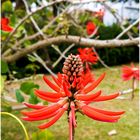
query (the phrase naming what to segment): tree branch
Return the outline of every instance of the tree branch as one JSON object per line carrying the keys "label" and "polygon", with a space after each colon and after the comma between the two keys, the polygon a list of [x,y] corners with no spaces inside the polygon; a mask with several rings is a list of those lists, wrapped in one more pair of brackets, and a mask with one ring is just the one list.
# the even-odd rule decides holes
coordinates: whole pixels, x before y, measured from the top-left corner
{"label": "tree branch", "polygon": [[83,38],[78,36],[56,36],[58,37],[54,37],[43,40],[38,42],[34,44],[29,47],[22,49],[14,54],[11,55],[6,57],[2,57],[2,59],[9,63],[15,61],[28,54],[31,53],[36,50],[40,49],[44,47],[50,46],[52,44],[69,43],[75,43],[77,45],[89,47],[95,46],[93,47],[98,48],[108,48],[106,47],[111,48],[118,47],[131,46],[135,46],[139,44],[139,38],[136,38],[132,40],[128,39],[122,40],[99,40]]}

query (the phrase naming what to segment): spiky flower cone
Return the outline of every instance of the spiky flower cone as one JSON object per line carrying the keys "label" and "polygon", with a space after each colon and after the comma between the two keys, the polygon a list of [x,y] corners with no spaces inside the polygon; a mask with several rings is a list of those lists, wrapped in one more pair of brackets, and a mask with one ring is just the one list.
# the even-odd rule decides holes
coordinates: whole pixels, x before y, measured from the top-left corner
{"label": "spiky flower cone", "polygon": [[75,55],[77,56],[70,54],[66,59],[64,63],[63,70],[62,68],[63,73],[67,75],[69,79],[68,79],[71,83],[74,79],[74,77],[80,77],[82,75],[83,69],[83,64],[81,58],[80,59],[79,55]]}

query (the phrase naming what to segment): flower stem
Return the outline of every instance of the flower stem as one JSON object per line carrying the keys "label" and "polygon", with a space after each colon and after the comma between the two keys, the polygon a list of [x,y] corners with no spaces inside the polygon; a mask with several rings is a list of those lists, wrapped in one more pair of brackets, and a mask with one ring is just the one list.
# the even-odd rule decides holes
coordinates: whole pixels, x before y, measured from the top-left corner
{"label": "flower stem", "polygon": [[18,122],[21,126],[25,134],[26,138],[26,140],[29,140],[29,137],[26,129],[24,125],[19,118],[18,118],[14,115],[10,113],[6,112],[1,112],[2,115],[6,115],[10,116],[16,120],[18,121]]}
{"label": "flower stem", "polygon": [[132,81],[132,89],[131,100],[135,99],[134,98],[134,94],[135,86],[135,78],[133,78]]}
{"label": "flower stem", "polygon": [[73,123],[72,126],[72,140],[74,140],[75,130]]}

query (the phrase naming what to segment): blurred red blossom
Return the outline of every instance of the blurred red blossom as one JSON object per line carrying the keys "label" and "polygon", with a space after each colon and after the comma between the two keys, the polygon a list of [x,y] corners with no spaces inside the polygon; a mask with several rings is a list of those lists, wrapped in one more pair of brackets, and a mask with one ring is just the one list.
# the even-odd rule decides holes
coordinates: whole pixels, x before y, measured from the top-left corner
{"label": "blurred red blossom", "polygon": [[129,68],[129,66],[125,66],[125,64],[122,68],[122,78],[124,81],[129,80],[134,78],[135,79],[139,80],[140,79],[139,74],[139,68],[134,66],[133,62]]}
{"label": "blurred red blossom", "polygon": [[96,28],[96,24],[90,21],[89,21],[86,26],[86,30],[88,35],[89,35],[93,34],[94,30],[96,35],[97,31],[95,31],[97,27]]}
{"label": "blurred red blossom", "polygon": [[5,17],[6,18],[1,18],[0,25],[1,23],[1,30],[8,32],[10,32],[14,29],[13,28],[9,26],[9,19]]}
{"label": "blurred red blossom", "polygon": [[57,77],[52,76],[54,83],[53,83],[49,80],[48,80],[46,76],[42,76],[47,85],[54,90],[54,92],[50,92],[39,90],[35,90],[35,94],[40,98],[49,102],[53,102],[53,103],[47,106],[48,105],[34,105],[26,103],[25,104],[26,106],[36,110],[27,112],[25,111],[21,112],[27,117],[22,118],[27,121],[37,121],[44,120],[52,118],[51,120],[43,124],[39,125],[39,129],[44,129],[49,127],[55,123],[64,113],[66,110],[68,115],[69,129],[69,134],[70,140],[73,140],[74,130],[74,129],[77,125],[76,118],[76,112],[80,112],[85,115],[94,120],[105,122],[111,122],[109,123],[117,122],[120,117],[124,112],[125,111],[121,111],[117,112],[105,110],[93,107],[89,105],[92,102],[97,102],[109,100],[116,98],[119,94],[120,93],[116,93],[109,95],[102,95],[102,91],[100,90],[94,93],[88,93],[90,92],[96,88],[104,78],[105,77],[105,73],[100,76],[97,80],[89,84],[90,77],[88,78],[83,79],[83,64],[80,57],[77,54],[76,56],[71,54],[66,59],[62,70],[63,74],[58,73]]}
{"label": "blurred red blossom", "polygon": [[93,64],[96,64],[98,60],[97,54],[94,52],[92,48],[78,48],[79,55],[83,63],[84,62],[89,62]]}

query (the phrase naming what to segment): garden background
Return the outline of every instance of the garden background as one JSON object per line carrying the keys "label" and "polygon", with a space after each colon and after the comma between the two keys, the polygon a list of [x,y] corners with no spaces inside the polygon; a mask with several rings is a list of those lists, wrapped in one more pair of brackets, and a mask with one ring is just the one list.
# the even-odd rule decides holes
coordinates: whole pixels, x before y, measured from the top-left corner
{"label": "garden background", "polygon": [[[42,78],[44,74],[52,81],[51,75],[55,76],[58,72],[62,73],[63,64],[68,55],[72,54],[76,55],[79,54],[78,48],[92,48],[96,54],[99,61],[95,64],[90,63],[90,69],[96,80],[104,72],[107,74],[102,82],[97,88],[102,90],[106,94],[118,92],[122,94],[115,99],[105,102],[93,103],[92,106],[110,110],[123,110],[126,112],[117,123],[104,123],[93,120],[82,115],[78,111],[77,116],[77,127],[75,130],[75,140],[138,140],[139,130],[139,111],[138,102],[139,98],[138,91],[138,80],[135,89],[132,86],[132,80],[127,81],[123,81],[122,76],[122,69],[123,65],[131,66],[132,62],[138,69],[139,57],[139,19],[138,15],[139,11],[138,5],[139,5],[138,1],[116,0],[111,1],[103,0],[22,0],[2,0],[1,3],[1,81],[1,111],[11,113],[20,119],[26,127],[30,139],[37,140],[64,140],[68,139],[68,126],[66,112],[64,116],[51,127],[42,131],[40,131],[37,127],[41,122],[29,122],[23,121],[21,111],[28,109],[22,102],[28,102],[32,104],[42,104],[46,105],[51,103],[42,100],[34,94],[34,88],[35,88],[47,91],[52,91],[44,82]],[[1,118],[2,140],[9,140],[13,139],[18,140],[26,139],[24,133],[18,122],[13,118],[2,113]],[[131,101],[131,94],[134,90],[135,98]],[[136,13],[132,17],[129,13]]]}

